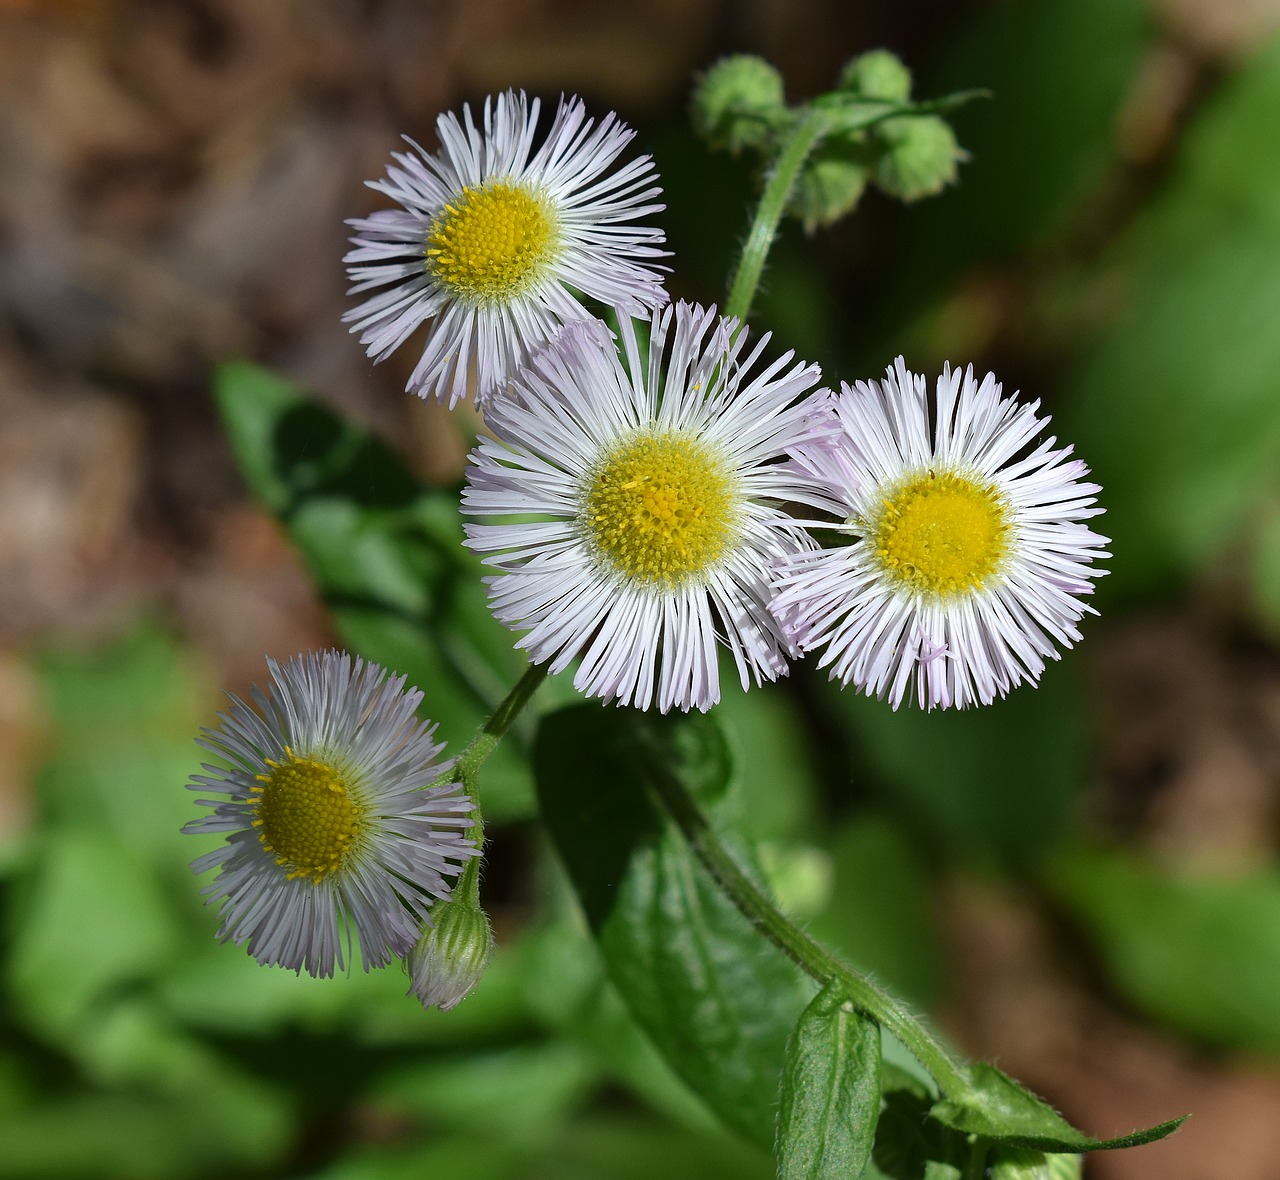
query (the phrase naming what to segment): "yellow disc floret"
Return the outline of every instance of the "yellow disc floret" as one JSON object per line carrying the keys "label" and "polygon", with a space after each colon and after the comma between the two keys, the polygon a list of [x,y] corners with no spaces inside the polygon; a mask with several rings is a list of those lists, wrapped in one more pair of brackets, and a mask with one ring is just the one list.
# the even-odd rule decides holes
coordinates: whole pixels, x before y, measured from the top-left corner
{"label": "yellow disc floret", "polygon": [[301,877],[318,881],[341,869],[360,835],[364,810],[341,773],[325,762],[299,757],[286,748],[286,758],[280,762],[266,760],[271,773],[257,776],[262,785],[253,787],[256,815],[252,822],[258,830],[261,844],[287,872],[289,879]]}
{"label": "yellow disc floret", "polygon": [[872,526],[869,538],[878,561],[889,573],[916,591],[941,596],[972,592],[1000,570],[1008,550],[1011,524],[1007,501],[995,486],[957,474],[930,471],[911,478],[884,499],[882,509]]}
{"label": "yellow disc floret", "polygon": [[637,581],[671,587],[702,573],[722,557],[738,535],[737,493],[735,476],[721,457],[704,442],[676,433],[639,433],[615,446],[588,473],[580,518],[593,549],[623,574]]}
{"label": "yellow disc floret", "polygon": [[427,267],[439,281],[460,295],[481,302],[500,302],[522,293],[543,271],[554,255],[557,235],[554,218],[548,206],[536,191],[505,181],[489,181],[479,186],[462,188],[460,195],[442,209],[430,227],[425,244]]}

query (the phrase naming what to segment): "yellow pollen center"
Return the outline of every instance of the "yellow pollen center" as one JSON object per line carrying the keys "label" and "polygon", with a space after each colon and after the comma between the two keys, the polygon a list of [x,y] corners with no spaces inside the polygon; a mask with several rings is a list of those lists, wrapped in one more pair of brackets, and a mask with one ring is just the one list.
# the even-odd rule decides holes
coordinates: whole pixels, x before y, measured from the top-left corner
{"label": "yellow pollen center", "polygon": [[929,472],[909,480],[883,502],[883,509],[870,533],[877,559],[886,570],[915,590],[939,596],[965,593],[980,588],[985,580],[999,571],[1008,549],[1010,526],[1007,502],[993,485],[980,483],[960,475]]}
{"label": "yellow pollen center", "polygon": [[737,533],[735,481],[721,459],[703,442],[673,433],[639,435],[614,448],[589,474],[580,518],[595,549],[621,572],[641,582],[673,586],[699,574],[723,556]]}
{"label": "yellow pollen center", "polygon": [[362,809],[339,772],[326,763],[298,757],[286,748],[286,757],[282,762],[267,761],[271,773],[257,776],[261,786],[254,786],[256,815],[252,822],[258,830],[261,844],[281,866],[287,866],[289,878],[304,877],[318,881],[341,869],[362,828]]}
{"label": "yellow pollen center", "polygon": [[444,284],[459,294],[480,301],[496,302],[519,294],[538,277],[555,248],[555,224],[546,205],[535,193],[507,182],[499,181],[462,189],[460,196],[440,211],[427,234],[425,248],[428,269]]}

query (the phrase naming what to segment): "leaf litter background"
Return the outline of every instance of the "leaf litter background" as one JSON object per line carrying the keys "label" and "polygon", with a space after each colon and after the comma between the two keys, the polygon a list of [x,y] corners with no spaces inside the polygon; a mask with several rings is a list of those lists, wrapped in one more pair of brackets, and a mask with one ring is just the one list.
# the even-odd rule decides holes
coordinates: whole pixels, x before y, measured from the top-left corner
{"label": "leaf litter background", "polygon": [[[1280,6],[1272,0],[918,0],[898,5],[650,0],[631,5],[384,0],[10,0],[0,5],[0,1149],[0,1176],[597,1177],[768,1176],[769,1161],[729,1136],[669,1074],[609,989],[537,824],[518,742],[493,774],[494,840],[486,884],[502,952],[478,993],[452,1014],[421,1014],[395,971],[322,983],[257,969],[241,952],[214,945],[181,837],[195,729],[276,657],[359,633],[368,648],[403,652],[456,742],[511,663],[477,615],[466,565],[398,566],[414,539],[449,537],[448,491],[415,499],[368,442],[317,411],[299,411],[292,485],[332,490],[323,465],[352,438],[370,473],[349,500],[275,501],[265,469],[240,476],[214,402],[212,366],[236,357],[266,363],[384,440],[418,478],[447,490],[458,478],[465,446],[456,422],[400,393],[407,356],[374,370],[342,327],[344,218],[378,204],[360,182],[379,173],[402,131],[430,144],[435,113],[510,84],[620,110],[663,171],[677,295],[714,300],[748,209],[749,168],[705,153],[682,126],[691,72],[731,49],[766,53],[799,98],[828,87],[845,58],[881,43],[904,54],[924,95],[977,84],[997,93],[955,120],[972,159],[953,193],[907,211],[869,197],[852,220],[812,242],[790,231],[777,249],[757,318],[835,377],[873,376],[901,349],[918,369],[969,359],[1043,401],[1101,478],[1116,556],[1082,649],[1003,705],[968,717],[893,714],[801,672],[780,688],[725,701],[748,825],[781,898],[817,932],[925,1008],[970,1055],[996,1060],[1097,1135],[1194,1112],[1172,1140],[1088,1161],[1099,1180],[1280,1177],[1280,330]],[[424,584],[447,599],[467,649],[437,651],[386,622],[390,605],[412,614]],[[245,457],[273,402],[223,403]],[[471,652],[470,699],[448,681]],[[347,544],[362,554],[359,578],[340,569]]]}

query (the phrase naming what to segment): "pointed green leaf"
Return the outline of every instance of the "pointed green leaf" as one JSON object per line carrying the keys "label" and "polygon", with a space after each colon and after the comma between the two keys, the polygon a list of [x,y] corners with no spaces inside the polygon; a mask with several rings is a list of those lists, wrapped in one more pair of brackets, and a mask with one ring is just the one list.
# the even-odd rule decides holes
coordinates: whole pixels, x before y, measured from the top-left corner
{"label": "pointed green leaf", "polygon": [[935,1104],[930,1112],[938,1121],[957,1130],[1013,1146],[1030,1148],[1045,1152],[1081,1152],[1137,1146],[1163,1138],[1178,1128],[1186,1117],[1173,1119],[1153,1127],[1105,1140],[1094,1139],[1078,1131],[1049,1106],[994,1066],[979,1062],[969,1068],[974,1092],[963,1100],[946,1099]]}
{"label": "pointed green leaf", "polygon": [[[682,1079],[729,1125],[764,1147],[772,1146],[777,1096],[788,1036],[813,994],[813,986],[784,955],[761,937],[723,894],[680,836],[652,805],[645,785],[655,773],[676,774],[716,821],[715,801],[724,798],[729,782],[729,759],[716,722],[702,715],[664,717],[583,704],[554,714],[543,721],[534,750],[534,767],[542,812],[599,944],[609,975],[635,1018]],[[735,849],[744,868],[751,863],[741,848]]]}
{"label": "pointed green leaf", "polygon": [[880,1106],[880,1030],[874,1021],[857,1011],[845,996],[837,979],[828,983],[803,1012],[789,1043],[781,1091],[777,1148],[779,1180],[847,1180],[861,1175],[869,1160]]}

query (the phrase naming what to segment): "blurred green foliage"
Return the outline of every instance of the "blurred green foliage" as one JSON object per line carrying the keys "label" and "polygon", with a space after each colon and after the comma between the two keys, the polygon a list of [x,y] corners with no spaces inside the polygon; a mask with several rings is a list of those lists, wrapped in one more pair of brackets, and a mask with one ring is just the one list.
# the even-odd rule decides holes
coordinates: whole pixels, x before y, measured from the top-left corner
{"label": "blurred green foliage", "polygon": [[1089,937],[1094,952],[1125,999],[1201,1042],[1220,1047],[1280,1053],[1280,1007],[1275,984],[1280,975],[1280,868],[1183,874],[1153,866],[1128,853],[1071,847],[1054,858],[1045,874],[1048,884],[1065,909]]}
{"label": "blurred green foliage", "polygon": [[1228,556],[1232,547],[1257,545],[1258,513],[1275,498],[1280,457],[1280,336],[1274,329],[1274,309],[1280,305],[1280,168],[1274,148],[1274,128],[1280,117],[1280,43],[1274,44],[1221,87],[1190,127],[1168,179],[1096,265],[1093,277],[1113,304],[1105,325],[1067,376],[1063,424],[1106,488],[1107,527],[1116,541],[1112,595],[1165,593]]}

